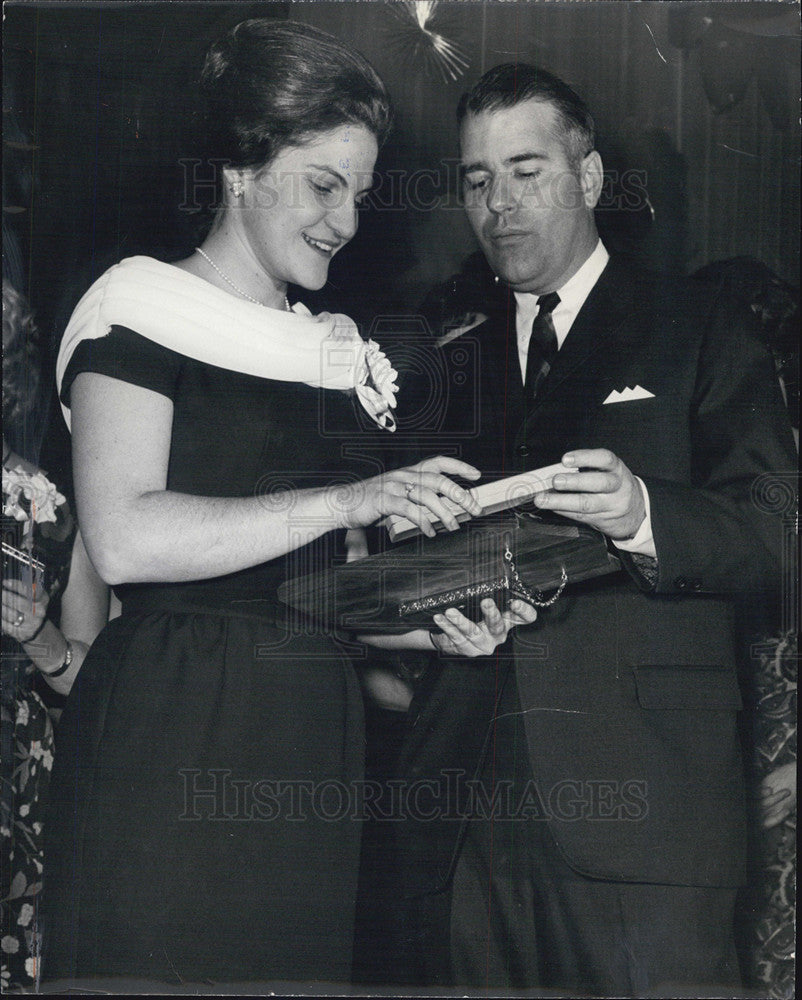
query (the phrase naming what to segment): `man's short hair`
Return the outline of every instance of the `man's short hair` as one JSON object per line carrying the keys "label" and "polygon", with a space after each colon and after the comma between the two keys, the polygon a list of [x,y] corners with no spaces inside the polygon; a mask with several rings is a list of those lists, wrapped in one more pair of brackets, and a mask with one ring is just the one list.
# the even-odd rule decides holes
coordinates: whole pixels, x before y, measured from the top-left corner
{"label": "man's short hair", "polygon": [[577,168],[584,157],[595,148],[595,127],[593,119],[583,100],[562,80],[539,67],[524,63],[506,63],[495,67],[484,74],[471,90],[463,94],[457,107],[457,122],[460,127],[468,114],[476,114],[510,108],[528,100],[538,100],[553,106],[564,132],[564,142],[569,161]]}

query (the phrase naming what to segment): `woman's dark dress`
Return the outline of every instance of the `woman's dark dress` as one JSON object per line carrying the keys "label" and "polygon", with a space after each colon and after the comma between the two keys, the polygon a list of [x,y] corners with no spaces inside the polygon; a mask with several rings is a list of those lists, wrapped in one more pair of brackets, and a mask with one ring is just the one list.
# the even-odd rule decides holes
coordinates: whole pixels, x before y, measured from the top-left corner
{"label": "woman's dark dress", "polygon": [[[180,981],[345,980],[349,978],[360,834],[353,790],[361,781],[363,753],[362,702],[353,668],[331,639],[310,623],[288,624],[274,592],[285,576],[309,571],[331,559],[335,534],[251,570],[189,584],[128,585],[119,588],[124,613],[101,633],[83,666],[58,729],[59,755],[53,777],[46,877],[45,977],[132,976]],[[226,497],[262,495],[364,477],[371,469],[345,469],[340,429],[357,430],[351,400],[344,394],[233,373],[192,361],[117,326],[108,337],[79,345],[64,379],[63,398],[79,371],[96,371],[158,392],[174,400],[174,416],[167,489],[180,493]],[[209,545],[218,543],[219,527],[209,520]]]}

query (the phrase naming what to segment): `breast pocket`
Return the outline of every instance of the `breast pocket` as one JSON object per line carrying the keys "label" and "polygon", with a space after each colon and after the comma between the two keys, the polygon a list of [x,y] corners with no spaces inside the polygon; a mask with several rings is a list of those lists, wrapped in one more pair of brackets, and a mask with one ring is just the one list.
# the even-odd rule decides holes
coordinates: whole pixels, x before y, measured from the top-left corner
{"label": "breast pocket", "polygon": [[610,402],[601,404],[596,411],[597,418],[602,420],[640,422],[658,419],[664,420],[671,415],[673,408],[670,401],[662,397],[653,397],[651,398],[641,399],[618,402]]}
{"label": "breast pocket", "polygon": [[588,413],[585,423],[587,447],[606,448],[614,452],[637,475],[653,475],[664,477],[682,476],[689,466],[689,439],[687,414],[681,411],[677,400],[667,396],[600,405]]}

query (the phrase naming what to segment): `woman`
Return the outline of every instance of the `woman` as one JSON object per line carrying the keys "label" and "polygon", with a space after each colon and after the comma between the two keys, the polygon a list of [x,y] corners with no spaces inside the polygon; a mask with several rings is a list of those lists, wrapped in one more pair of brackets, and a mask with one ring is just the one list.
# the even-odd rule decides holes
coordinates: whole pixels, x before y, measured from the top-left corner
{"label": "woman", "polygon": [[[475,478],[478,472],[461,462],[442,458],[360,481],[339,455],[337,429],[355,425],[353,407],[363,405],[380,425],[392,426],[392,372],[377,347],[364,345],[347,317],[313,316],[286,301],[287,283],[318,290],[326,280],[330,258],[357,232],[357,205],[366,193],[389,116],[385,89],[368,63],[333,38],[302,25],[258,20],[243,22],[210,49],[202,76],[209,134],[225,167],[221,205],[210,234],[196,252],[174,266],[136,257],[107,272],[80,302],[66,331],[60,363],[62,401],[71,411],[77,504],[88,551],[103,578],[119,588],[124,613],[94,644],[61,722],[62,752],[54,799],[45,974],[49,977],[130,975],[177,982],[207,980],[348,979],[360,834],[359,814],[339,808],[338,794],[362,778],[362,703],[353,670],[330,637],[307,623],[287,624],[274,596],[283,578],[330,559],[332,539],[392,512],[406,513],[429,535],[434,515],[457,526],[440,499],[446,495],[475,515],[471,497],[442,473]],[[491,602],[478,626],[455,613],[434,636],[421,630],[401,640],[412,647],[464,648],[469,655],[495,648],[513,624],[533,617],[519,608],[501,615]]]}
{"label": "woman", "polygon": [[[38,983],[41,930],[38,914],[43,867],[43,826],[48,787],[55,749],[53,727],[47,701],[57,713],[60,695],[68,693],[91,642],[108,619],[108,591],[91,566],[64,497],[38,466],[13,450],[3,436],[2,743],[3,780],[2,789],[2,989],[34,990]],[[36,327],[26,302],[8,282],[3,281],[3,425],[18,438],[38,399],[39,365]],[[48,686],[57,694],[48,698]]]}

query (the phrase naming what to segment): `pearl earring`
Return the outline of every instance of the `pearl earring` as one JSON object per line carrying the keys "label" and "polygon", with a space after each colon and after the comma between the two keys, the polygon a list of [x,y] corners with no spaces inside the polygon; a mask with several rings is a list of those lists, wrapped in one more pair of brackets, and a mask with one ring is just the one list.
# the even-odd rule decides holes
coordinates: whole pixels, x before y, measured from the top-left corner
{"label": "pearl earring", "polygon": [[498,285],[500,279],[498,275],[494,275],[494,279],[493,279],[495,284]]}
{"label": "pearl earring", "polygon": [[243,196],[244,192],[244,186],[242,180],[239,178],[235,178],[229,185],[229,189],[236,199]]}

